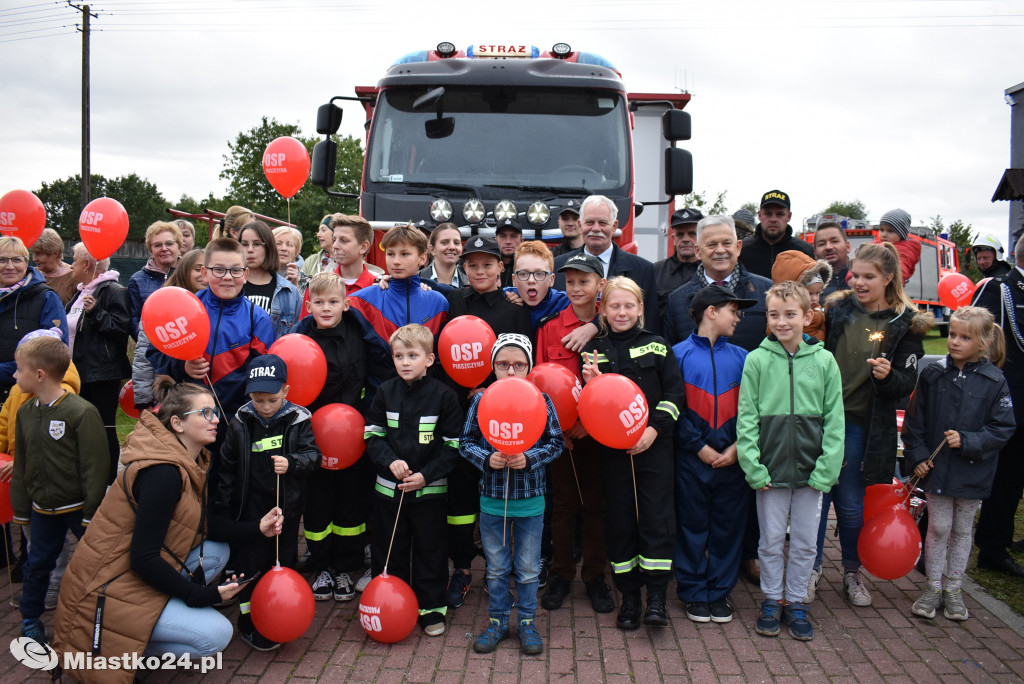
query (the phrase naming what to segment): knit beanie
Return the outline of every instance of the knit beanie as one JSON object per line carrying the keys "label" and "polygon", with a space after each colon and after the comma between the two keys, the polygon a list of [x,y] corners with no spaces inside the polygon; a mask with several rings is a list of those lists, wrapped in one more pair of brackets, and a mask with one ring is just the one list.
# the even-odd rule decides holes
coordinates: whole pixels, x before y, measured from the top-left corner
{"label": "knit beanie", "polygon": [[511,333],[499,335],[492,349],[491,358],[492,366],[499,351],[503,348],[509,346],[515,347],[520,349],[525,353],[528,360],[528,370],[532,370],[533,366],[533,355],[532,344],[529,338],[521,334]]}
{"label": "knit beanie", "polygon": [[897,208],[889,211],[884,214],[881,219],[880,224],[888,225],[899,235],[902,240],[908,240],[911,223],[911,217],[906,211]]}

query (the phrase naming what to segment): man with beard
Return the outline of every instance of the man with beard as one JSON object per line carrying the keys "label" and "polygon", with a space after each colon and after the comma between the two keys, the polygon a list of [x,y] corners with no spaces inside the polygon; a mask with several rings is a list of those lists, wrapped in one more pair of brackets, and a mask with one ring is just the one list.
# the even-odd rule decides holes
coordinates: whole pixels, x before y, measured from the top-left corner
{"label": "man with beard", "polygon": [[792,227],[788,224],[792,217],[789,194],[779,190],[771,190],[762,195],[758,217],[759,222],[755,229],[755,234],[743,239],[743,250],[739,260],[750,272],[767,278],[771,278],[771,270],[777,254],[789,250],[798,250],[810,256],[814,255],[810,245],[794,236]]}
{"label": "man with beard", "polygon": [[814,258],[826,261],[832,268],[833,276],[820,295],[822,301],[833,292],[849,289],[847,282],[850,249],[850,245],[845,232],[839,224],[834,222],[827,222],[819,225],[814,234]]}

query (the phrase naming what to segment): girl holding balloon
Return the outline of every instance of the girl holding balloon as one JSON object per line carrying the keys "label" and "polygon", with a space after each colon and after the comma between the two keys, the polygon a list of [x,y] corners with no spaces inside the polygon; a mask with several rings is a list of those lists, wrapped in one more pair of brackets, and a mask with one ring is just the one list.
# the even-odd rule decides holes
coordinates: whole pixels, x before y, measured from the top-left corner
{"label": "girl holding balloon", "polygon": [[605,373],[619,374],[634,382],[641,391],[623,411],[583,421],[601,430],[587,430],[602,445],[621,438],[624,431],[635,444],[627,449],[604,448],[607,548],[616,586],[623,596],[616,624],[620,629],[633,630],[640,627],[641,588],[647,586],[647,609],[643,617],[644,625],[667,626],[666,593],[671,574],[674,538],[673,482],[675,469],[672,437],[686,390],[674,352],[664,339],[644,329],[643,291],[633,280],[621,276],[609,280],[602,291],[600,317],[602,332],[587,345],[592,351],[583,353],[582,375],[585,383],[593,382]]}
{"label": "girl holding balloon", "polygon": [[850,605],[863,607],[871,605],[871,598],[861,579],[857,546],[862,526],[865,486],[891,482],[896,468],[896,403],[912,393],[917,379],[917,361],[924,353],[922,338],[934,321],[932,314],[918,312],[914,303],[904,291],[898,252],[891,243],[870,243],[859,246],[850,262],[849,290],[833,293],[826,302],[826,349],[833,353],[840,368],[845,409],[845,457],[837,485],[823,499],[818,533],[817,554],[805,602],[812,601],[821,572],[822,556],[830,501],[834,502],[841,549],[845,594]]}
{"label": "girl holding balloon", "polygon": [[[1014,433],[1015,422],[1008,384],[999,368],[1005,356],[1005,343],[1002,331],[989,311],[980,307],[962,307],[953,312],[949,322],[948,357],[926,367],[921,373],[916,390],[907,410],[903,429],[904,455],[926,493],[929,525],[925,546],[927,585],[921,597],[913,604],[912,612],[920,617],[933,618],[941,604],[946,619],[965,621],[969,616],[961,595],[961,582],[971,553],[973,524],[982,500],[989,496],[996,473],[998,454]],[[929,454],[940,444],[948,446],[933,460]],[[942,578],[944,570],[947,578],[943,589]]]}

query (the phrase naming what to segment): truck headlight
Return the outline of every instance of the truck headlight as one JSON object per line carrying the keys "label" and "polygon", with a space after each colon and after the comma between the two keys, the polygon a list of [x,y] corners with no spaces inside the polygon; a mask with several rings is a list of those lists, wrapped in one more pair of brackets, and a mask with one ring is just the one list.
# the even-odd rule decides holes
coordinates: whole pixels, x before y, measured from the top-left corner
{"label": "truck headlight", "polygon": [[430,217],[437,223],[441,223],[449,221],[453,214],[452,206],[448,200],[442,198],[434,201],[430,207]]}
{"label": "truck headlight", "polygon": [[515,204],[510,200],[500,200],[495,206],[493,213],[495,219],[499,222],[509,219],[512,219],[516,218],[518,213]]}
{"label": "truck headlight", "polygon": [[479,199],[474,198],[467,201],[463,206],[462,213],[464,220],[469,224],[476,224],[482,222],[485,216],[485,208],[483,204]]}
{"label": "truck headlight", "polygon": [[550,211],[548,206],[543,201],[538,201],[531,204],[527,211],[527,216],[530,223],[536,225],[542,225],[548,223],[550,216]]}

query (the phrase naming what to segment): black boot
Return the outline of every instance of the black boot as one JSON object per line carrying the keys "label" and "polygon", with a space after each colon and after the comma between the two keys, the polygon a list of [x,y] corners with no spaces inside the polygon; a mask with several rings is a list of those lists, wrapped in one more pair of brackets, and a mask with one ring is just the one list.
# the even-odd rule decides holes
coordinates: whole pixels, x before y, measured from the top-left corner
{"label": "black boot", "polygon": [[643,619],[644,624],[656,626],[668,626],[666,600],[666,586],[655,587],[647,586],[647,609]]}
{"label": "black boot", "polygon": [[640,616],[641,598],[639,589],[622,593],[622,600],[616,623],[617,627],[623,630],[635,630],[639,628],[640,624]]}

